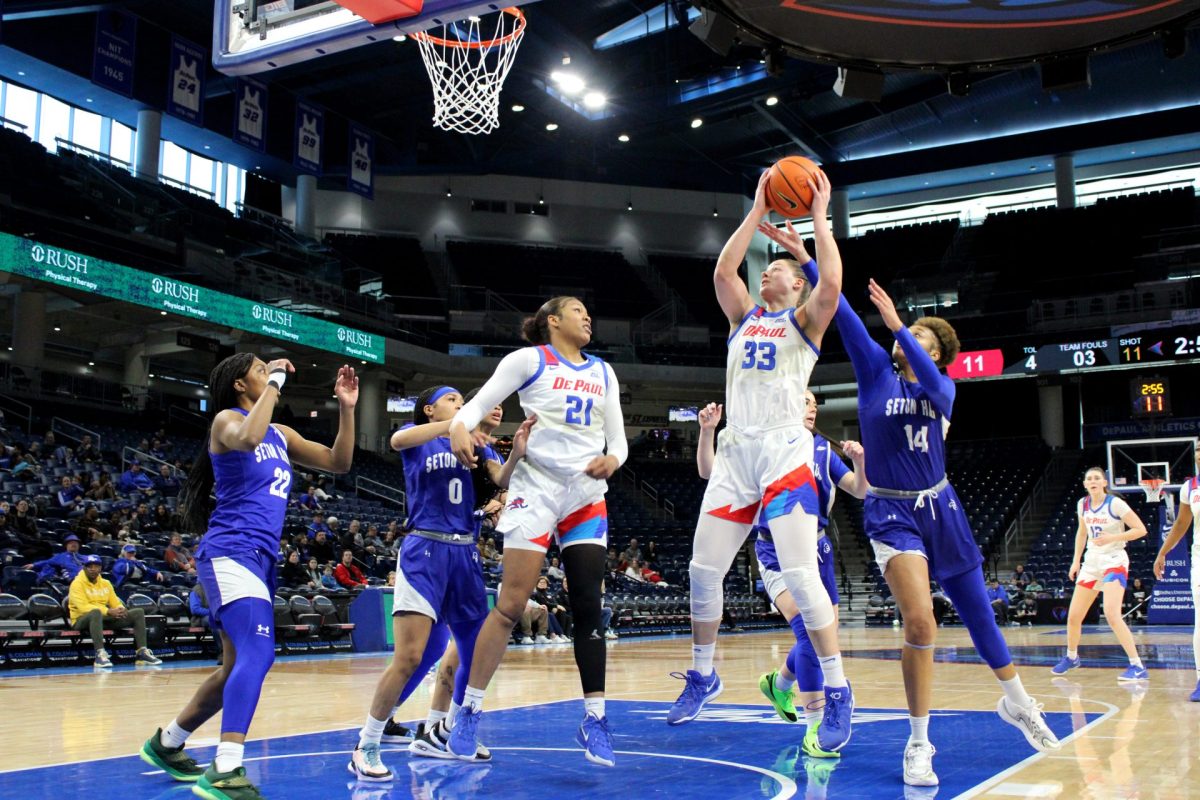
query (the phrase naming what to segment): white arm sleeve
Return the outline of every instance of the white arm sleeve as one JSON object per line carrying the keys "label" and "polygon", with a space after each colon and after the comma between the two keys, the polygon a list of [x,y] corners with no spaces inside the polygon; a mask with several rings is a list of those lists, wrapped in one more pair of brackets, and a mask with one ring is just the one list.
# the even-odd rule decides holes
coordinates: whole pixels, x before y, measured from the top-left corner
{"label": "white arm sleeve", "polygon": [[523,348],[509,354],[503,358],[492,375],[474,398],[457,413],[450,428],[461,421],[469,432],[476,427],[488,411],[505,400],[514,392],[521,388],[530,377],[536,372],[538,364],[537,351],[533,348]]}
{"label": "white arm sleeve", "polygon": [[608,370],[609,384],[606,390],[605,404],[605,434],[608,454],[616,457],[618,461],[618,466],[623,465],[628,456],[628,448],[619,396],[619,383],[611,366],[606,363],[604,368]]}

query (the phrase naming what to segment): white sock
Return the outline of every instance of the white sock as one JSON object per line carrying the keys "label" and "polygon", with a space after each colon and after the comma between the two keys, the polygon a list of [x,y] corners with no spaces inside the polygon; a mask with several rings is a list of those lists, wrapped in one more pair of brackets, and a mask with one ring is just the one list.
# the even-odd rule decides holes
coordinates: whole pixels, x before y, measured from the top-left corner
{"label": "white sock", "polygon": [[398,714],[402,706],[398,705],[393,707],[389,719],[394,719]]}
{"label": "white sock", "polygon": [[922,717],[909,715],[910,729],[910,735],[908,743],[928,743],[928,729],[930,718],[928,714]]}
{"label": "white sock", "polygon": [[1130,660],[1130,664],[1135,667],[1142,668],[1143,667],[1143,663],[1140,656],[1136,656]]}
{"label": "white sock", "polygon": [[1014,676],[1012,679],[999,681],[1007,699],[1012,704],[1023,707],[1032,705],[1034,701],[1028,694],[1024,688],[1019,676]]}
{"label": "white sock", "polygon": [[601,697],[586,697],[583,699],[585,708],[585,714],[589,713],[593,715],[598,719],[603,719],[605,716],[605,699],[602,695]]}
{"label": "white sock", "polygon": [[786,679],[784,672],[781,670],[776,673],[774,681],[775,688],[781,692],[789,692],[796,682],[796,678]]}
{"label": "white sock", "polygon": [[444,721],[444,726],[446,730],[452,729],[461,706],[452,700],[445,720]]}
{"label": "white sock", "polygon": [[810,710],[806,708],[804,711],[804,719],[806,727],[811,727],[818,724],[822,721],[823,713],[822,709]]}
{"label": "white sock", "polygon": [[171,749],[182,747],[191,733],[179,726],[177,720],[173,720],[162,732],[160,740],[164,747]]}
{"label": "white sock", "polygon": [[468,685],[464,693],[464,699],[463,706],[478,711],[482,711],[485,690],[472,687]]}
{"label": "white sock", "polygon": [[716,644],[714,643],[705,645],[693,644],[692,650],[693,658],[693,669],[705,677],[711,676],[713,669],[713,663]]}
{"label": "white sock", "polygon": [[825,686],[832,688],[846,687],[848,683],[844,674],[842,658],[839,654],[831,656],[819,658],[820,665],[822,672]]}
{"label": "white sock", "polygon": [[446,719],[447,715],[447,712],[431,709],[430,709],[426,724],[426,729],[429,730],[433,729],[438,723]]}
{"label": "white sock", "polygon": [[1074,650],[1068,649],[1066,653],[1068,659],[1074,660],[1078,658],[1078,651]]}
{"label": "white sock", "polygon": [[220,773],[232,772],[243,764],[244,743],[219,742],[214,761],[215,770]]}
{"label": "white sock", "polygon": [[360,732],[359,745],[360,748],[370,744],[379,745],[383,732],[388,720],[386,719],[377,719],[368,714],[363,727]]}

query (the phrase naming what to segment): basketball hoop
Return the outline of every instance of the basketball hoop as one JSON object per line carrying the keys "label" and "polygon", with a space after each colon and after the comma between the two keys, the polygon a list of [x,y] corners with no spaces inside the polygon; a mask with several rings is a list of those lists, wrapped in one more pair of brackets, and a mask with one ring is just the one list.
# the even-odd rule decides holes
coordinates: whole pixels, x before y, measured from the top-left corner
{"label": "basketball hoop", "polygon": [[1160,502],[1162,498],[1162,494],[1166,481],[1162,479],[1144,479],[1139,482],[1148,502],[1155,503]]}
{"label": "basketball hoop", "polygon": [[481,34],[481,19],[474,16],[465,21],[443,25],[440,36],[424,32],[412,34],[420,47],[422,57],[432,84],[434,105],[433,125],[444,130],[472,134],[488,134],[499,126],[499,96],[524,34],[526,22],[523,12],[513,6],[500,11],[491,38],[484,39]]}

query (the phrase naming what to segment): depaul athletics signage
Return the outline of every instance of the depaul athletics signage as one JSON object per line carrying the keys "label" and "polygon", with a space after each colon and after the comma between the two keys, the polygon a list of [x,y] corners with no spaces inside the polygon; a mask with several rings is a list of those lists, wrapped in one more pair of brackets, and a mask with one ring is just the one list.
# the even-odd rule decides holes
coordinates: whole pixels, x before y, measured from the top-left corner
{"label": "depaul athletics signage", "polygon": [[83,291],[185,317],[245,331],[376,363],[384,362],[385,343],[383,337],[279,308],[156,275],[9,234],[0,233],[0,270],[71,289]]}

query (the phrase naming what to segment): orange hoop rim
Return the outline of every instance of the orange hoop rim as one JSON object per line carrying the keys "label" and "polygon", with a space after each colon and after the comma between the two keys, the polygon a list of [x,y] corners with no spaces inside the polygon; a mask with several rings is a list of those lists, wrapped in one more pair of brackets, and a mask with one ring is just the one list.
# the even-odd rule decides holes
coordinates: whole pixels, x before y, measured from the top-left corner
{"label": "orange hoop rim", "polygon": [[504,36],[485,41],[473,42],[464,42],[460,40],[450,40],[440,37],[431,36],[427,32],[421,31],[412,34],[414,39],[445,47],[464,49],[478,49],[489,48],[497,45],[510,43],[523,32],[526,26],[526,17],[518,7],[507,7],[500,10],[500,14],[509,14],[517,18],[517,23],[515,29]]}
{"label": "orange hoop rim", "polygon": [[1152,498],[1155,494],[1161,496],[1163,487],[1166,483],[1166,479],[1148,479],[1139,481],[1140,486],[1146,494],[1148,499]]}

